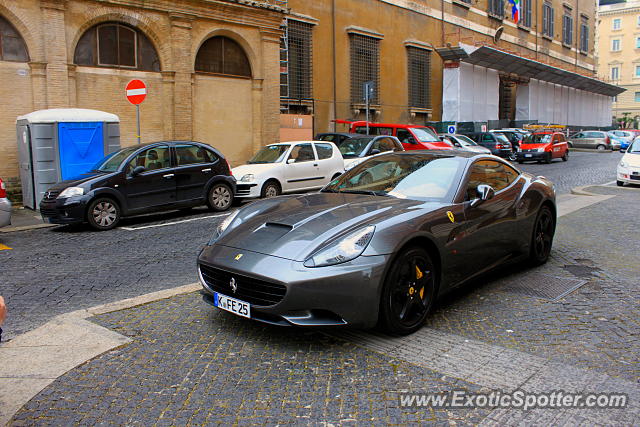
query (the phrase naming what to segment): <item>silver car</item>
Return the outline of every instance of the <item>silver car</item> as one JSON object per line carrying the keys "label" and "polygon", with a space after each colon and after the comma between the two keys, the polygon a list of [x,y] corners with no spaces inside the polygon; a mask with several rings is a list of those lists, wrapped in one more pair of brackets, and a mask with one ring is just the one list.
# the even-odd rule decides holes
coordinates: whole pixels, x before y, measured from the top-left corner
{"label": "silver car", "polygon": [[439,134],[439,138],[444,142],[448,143],[454,147],[460,150],[472,152],[476,153],[491,154],[490,150],[478,144],[467,136],[459,134],[446,134],[442,133],[444,134]]}
{"label": "silver car", "polygon": [[605,131],[582,131],[568,138],[569,147],[576,148],[587,148],[601,150],[611,150],[612,148],[611,139]]}
{"label": "silver car", "polygon": [[11,211],[12,205],[6,196],[6,188],[4,182],[0,178],[0,228],[11,224]]}

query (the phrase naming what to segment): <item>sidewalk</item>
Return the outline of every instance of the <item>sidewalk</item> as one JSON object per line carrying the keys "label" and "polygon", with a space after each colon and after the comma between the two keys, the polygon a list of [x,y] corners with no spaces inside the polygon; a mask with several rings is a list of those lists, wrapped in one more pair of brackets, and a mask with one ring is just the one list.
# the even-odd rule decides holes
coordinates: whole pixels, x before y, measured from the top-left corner
{"label": "sidewalk", "polygon": [[[510,425],[596,423],[606,425],[635,423],[639,415],[640,340],[635,329],[640,312],[640,293],[637,288],[640,266],[630,262],[625,253],[640,253],[640,242],[628,240],[636,225],[631,219],[640,207],[640,191],[591,186],[585,190],[598,196],[568,195],[559,200],[561,215],[551,260],[547,265],[531,270],[514,269],[491,276],[442,301],[423,330],[409,337],[388,337],[369,331],[323,333],[316,330],[290,329],[267,326],[215,310],[203,303],[195,292],[116,311],[89,311],[90,320],[123,337],[115,343],[131,342],[66,372],[28,402],[16,415],[12,425],[97,423],[177,425],[217,423],[229,424],[328,423],[339,424],[370,423],[440,423]],[[519,387],[538,392],[548,390],[628,393],[631,404],[627,409],[591,410],[540,409],[527,411],[511,409],[484,409],[400,408],[397,398],[399,393],[435,393],[451,391],[507,390]],[[522,285],[529,282],[547,290],[558,279],[575,287],[555,301],[522,293]]]}
{"label": "sidewalk", "polygon": [[22,231],[39,228],[52,227],[56,225],[54,224],[45,223],[42,218],[39,212],[28,208],[20,207],[14,208],[12,210],[11,225],[0,228],[0,233],[7,233],[19,231]]}

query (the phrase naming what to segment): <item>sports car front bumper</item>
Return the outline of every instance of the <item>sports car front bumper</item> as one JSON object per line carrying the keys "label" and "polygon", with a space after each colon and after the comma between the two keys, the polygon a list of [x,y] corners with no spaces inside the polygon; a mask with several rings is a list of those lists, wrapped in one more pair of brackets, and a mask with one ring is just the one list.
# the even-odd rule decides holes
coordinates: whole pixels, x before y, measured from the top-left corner
{"label": "sports car front bumper", "polygon": [[[204,247],[198,259],[198,270],[203,289],[203,299],[213,306],[213,293],[216,292],[251,303],[251,318],[263,322],[288,326],[331,326],[348,325],[360,327],[373,327],[378,320],[379,297],[389,256],[361,256],[349,262],[333,266],[312,268],[304,267],[302,262],[266,255],[260,253],[218,245]],[[263,297],[271,298],[270,293],[276,294],[270,302],[264,302]],[[229,285],[233,278],[235,290]]]}

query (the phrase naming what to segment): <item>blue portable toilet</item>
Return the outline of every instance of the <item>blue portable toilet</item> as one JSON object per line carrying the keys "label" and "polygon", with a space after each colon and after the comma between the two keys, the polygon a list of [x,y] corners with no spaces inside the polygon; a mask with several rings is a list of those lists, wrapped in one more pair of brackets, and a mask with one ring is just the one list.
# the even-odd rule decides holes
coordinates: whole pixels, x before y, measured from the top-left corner
{"label": "blue portable toilet", "polygon": [[119,119],[117,115],[95,110],[83,109],[47,109],[33,112],[17,118],[17,140],[19,151],[20,173],[24,206],[36,209],[46,190],[57,182],[75,178],[88,171],[105,155],[120,149]]}

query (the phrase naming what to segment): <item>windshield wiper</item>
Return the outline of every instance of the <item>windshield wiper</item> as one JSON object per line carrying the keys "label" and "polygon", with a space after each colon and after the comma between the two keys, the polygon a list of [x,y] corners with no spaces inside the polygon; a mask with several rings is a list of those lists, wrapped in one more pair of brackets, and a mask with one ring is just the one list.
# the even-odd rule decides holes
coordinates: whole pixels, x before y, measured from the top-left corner
{"label": "windshield wiper", "polygon": [[376,196],[386,196],[387,194],[383,192],[376,191],[370,190],[338,190],[339,193],[360,194],[366,194]]}

